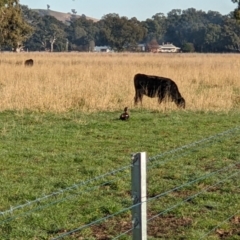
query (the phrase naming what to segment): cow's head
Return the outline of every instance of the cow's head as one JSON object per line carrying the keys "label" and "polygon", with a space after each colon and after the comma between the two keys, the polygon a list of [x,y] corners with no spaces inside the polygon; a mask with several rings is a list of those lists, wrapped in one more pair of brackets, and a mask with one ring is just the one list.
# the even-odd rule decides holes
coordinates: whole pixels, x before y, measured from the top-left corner
{"label": "cow's head", "polygon": [[182,96],[181,98],[177,99],[177,106],[180,108],[184,108],[185,110],[186,102],[185,104],[185,100]]}

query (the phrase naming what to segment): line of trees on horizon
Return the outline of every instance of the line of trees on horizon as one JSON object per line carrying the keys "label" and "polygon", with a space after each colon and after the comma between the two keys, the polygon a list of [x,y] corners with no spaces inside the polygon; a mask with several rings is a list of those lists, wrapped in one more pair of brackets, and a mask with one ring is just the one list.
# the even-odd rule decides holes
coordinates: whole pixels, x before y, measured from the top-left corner
{"label": "line of trees on horizon", "polygon": [[192,8],[184,10],[174,9],[167,14],[158,13],[144,21],[139,21],[136,17],[129,19],[126,17],[122,17],[115,13],[106,14],[97,22],[87,19],[84,15],[77,17],[73,13],[70,20],[64,23],[49,15],[42,16],[37,12],[19,4],[19,0],[0,0],[0,44],[1,50],[10,50],[19,51],[23,49],[30,51],[93,51],[95,46],[108,46],[117,51],[139,51],[138,44],[142,43],[147,45],[149,50],[154,42],[154,45],[166,42],[170,42],[179,47],[184,52],[240,52],[240,23],[235,19],[240,19],[240,1],[236,0],[232,0],[233,3],[238,3],[238,7],[232,12],[227,15],[222,15],[218,12],[214,11],[210,11],[206,12]]}

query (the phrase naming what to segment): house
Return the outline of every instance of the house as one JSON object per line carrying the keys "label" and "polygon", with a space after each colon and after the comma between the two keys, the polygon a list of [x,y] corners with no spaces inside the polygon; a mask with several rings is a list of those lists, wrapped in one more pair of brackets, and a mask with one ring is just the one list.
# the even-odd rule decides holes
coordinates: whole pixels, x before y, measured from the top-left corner
{"label": "house", "polygon": [[146,45],[144,44],[138,44],[137,47],[138,51],[143,52],[147,51],[146,50]]}
{"label": "house", "polygon": [[157,52],[164,53],[171,53],[180,52],[180,48],[173,45],[174,44],[169,43],[165,44],[164,43],[161,45],[159,45],[159,51]]}
{"label": "house", "polygon": [[94,48],[94,52],[112,52],[111,48],[107,46],[95,46]]}
{"label": "house", "polygon": [[[175,46],[171,43],[165,43],[167,44],[163,43],[162,45],[159,45],[157,41],[154,39],[149,42],[149,43],[144,46],[146,47],[141,49],[144,51],[155,53],[173,53],[180,52],[181,49],[180,48]],[[139,46],[141,46],[140,43]]]}

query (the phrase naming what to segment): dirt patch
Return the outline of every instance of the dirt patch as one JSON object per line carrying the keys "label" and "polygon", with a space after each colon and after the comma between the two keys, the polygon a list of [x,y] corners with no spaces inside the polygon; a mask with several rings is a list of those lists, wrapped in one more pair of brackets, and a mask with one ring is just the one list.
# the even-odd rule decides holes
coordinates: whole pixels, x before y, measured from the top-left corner
{"label": "dirt patch", "polygon": [[219,228],[216,230],[216,234],[218,235],[220,239],[223,239],[228,238],[234,235],[236,235],[240,236],[240,216],[234,216],[230,221],[230,222],[232,226],[232,228],[228,230],[226,230]]}
{"label": "dirt patch", "polygon": [[[160,238],[171,238],[176,235],[185,237],[184,236],[184,228],[186,227],[190,227],[192,224],[192,219],[187,217],[177,217],[173,215],[165,215],[167,216],[162,216],[154,219],[148,223],[148,236],[150,236]],[[156,214],[152,214],[153,216]],[[148,217],[151,218],[151,216]]]}
{"label": "dirt patch", "polygon": [[[158,217],[154,219],[148,223],[148,236],[157,237],[163,237],[165,238],[174,236],[172,234],[182,235],[184,232],[184,228],[192,225],[192,219],[186,217],[182,217],[178,218],[173,215],[164,216]],[[109,240],[115,237],[119,234],[126,232],[132,228],[131,219],[127,220],[120,220],[118,221],[114,220],[108,221],[98,225],[91,227],[92,232],[92,236],[99,240]],[[148,219],[157,214],[158,213],[148,213]],[[131,231],[126,234],[131,236],[132,232]]]}

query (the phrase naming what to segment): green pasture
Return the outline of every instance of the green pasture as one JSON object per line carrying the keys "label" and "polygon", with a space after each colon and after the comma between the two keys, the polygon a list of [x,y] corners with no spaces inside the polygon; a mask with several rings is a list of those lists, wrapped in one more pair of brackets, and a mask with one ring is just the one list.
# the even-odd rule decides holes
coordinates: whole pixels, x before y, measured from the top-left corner
{"label": "green pasture", "polygon": [[[50,113],[5,111],[0,113],[0,240],[51,239],[72,231],[74,231],[63,239],[112,239],[131,228],[131,210],[120,211],[132,205],[131,194],[131,157],[133,153],[146,151],[149,158],[148,167],[148,207],[148,218],[152,219],[148,224],[148,239],[240,239],[240,114],[238,110],[230,112],[207,112],[173,111],[166,112],[150,111],[138,108],[130,111],[130,118],[127,122],[118,119],[121,112],[103,112],[89,113],[73,112],[57,114]],[[120,237],[119,239],[131,239],[131,232]],[[157,196],[173,188],[178,188],[162,196]],[[89,224],[102,218],[104,220],[93,225]],[[79,230],[84,224],[88,227]],[[113,217],[107,217],[122,212]]]}

